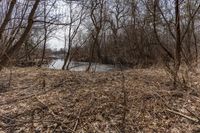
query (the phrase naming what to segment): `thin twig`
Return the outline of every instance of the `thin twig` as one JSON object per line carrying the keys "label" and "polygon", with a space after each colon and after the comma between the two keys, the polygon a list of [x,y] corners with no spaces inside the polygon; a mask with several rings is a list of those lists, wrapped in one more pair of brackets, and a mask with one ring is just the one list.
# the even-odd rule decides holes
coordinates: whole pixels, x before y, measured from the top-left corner
{"label": "thin twig", "polygon": [[183,117],[196,123],[199,123],[200,121],[196,118],[191,117],[180,112],[174,110],[168,109],[166,110],[168,111],[175,114]]}
{"label": "thin twig", "polygon": [[74,126],[73,131],[74,133],[76,131],[80,120],[81,110],[80,108],[76,122]]}

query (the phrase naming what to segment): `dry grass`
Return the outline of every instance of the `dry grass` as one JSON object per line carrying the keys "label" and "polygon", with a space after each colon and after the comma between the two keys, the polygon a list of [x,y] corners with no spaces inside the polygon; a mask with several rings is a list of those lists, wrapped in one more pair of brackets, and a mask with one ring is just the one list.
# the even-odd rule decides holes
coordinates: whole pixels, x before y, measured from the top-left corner
{"label": "dry grass", "polygon": [[[99,133],[117,133],[124,132],[128,133],[137,132],[175,132],[196,132],[200,131],[200,126],[197,118],[200,116],[200,107],[199,86],[200,82],[197,74],[193,79],[195,84],[190,86],[190,90],[179,89],[181,90],[173,90],[173,87],[169,77],[163,69],[141,69],[129,70],[122,72],[94,73],[76,72],[31,68],[13,68],[11,78],[10,75],[10,69],[5,69],[1,72],[0,79],[0,130],[3,132],[28,132],[47,132],[45,133],[54,132]],[[172,112],[175,111],[196,120],[196,122]]]}

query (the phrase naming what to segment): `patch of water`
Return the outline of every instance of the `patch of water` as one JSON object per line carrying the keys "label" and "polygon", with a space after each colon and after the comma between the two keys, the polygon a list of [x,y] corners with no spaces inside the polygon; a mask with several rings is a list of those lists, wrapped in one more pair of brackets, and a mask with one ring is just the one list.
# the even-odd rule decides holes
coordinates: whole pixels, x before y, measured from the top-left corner
{"label": "patch of water", "polygon": [[[100,72],[104,72],[111,71],[116,69],[118,68],[113,65],[101,64],[96,63],[92,63],[90,71],[91,69],[91,71]],[[80,62],[72,61],[69,66],[69,70],[74,71],[86,71],[86,70],[88,67],[89,63],[87,62]],[[55,59],[57,60],[54,60],[50,63],[48,67],[52,69],[62,69],[63,63],[64,65],[64,60],[60,59]]]}

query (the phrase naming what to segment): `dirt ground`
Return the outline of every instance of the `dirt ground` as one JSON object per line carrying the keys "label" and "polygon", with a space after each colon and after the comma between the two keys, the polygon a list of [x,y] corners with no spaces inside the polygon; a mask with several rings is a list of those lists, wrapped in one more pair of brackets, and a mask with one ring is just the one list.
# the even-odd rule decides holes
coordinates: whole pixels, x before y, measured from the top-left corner
{"label": "dirt ground", "polygon": [[182,85],[176,90],[173,89],[173,83],[166,72],[162,69],[140,69],[128,70],[121,72],[117,71],[104,73],[105,72],[97,73],[75,72],[56,70],[33,68],[13,68],[11,69],[4,69],[0,74],[0,133],[29,133],[33,132],[38,133],[120,133],[176,133],[196,133],[200,132],[200,74],[195,74],[191,80],[193,84],[190,84],[188,89]]}

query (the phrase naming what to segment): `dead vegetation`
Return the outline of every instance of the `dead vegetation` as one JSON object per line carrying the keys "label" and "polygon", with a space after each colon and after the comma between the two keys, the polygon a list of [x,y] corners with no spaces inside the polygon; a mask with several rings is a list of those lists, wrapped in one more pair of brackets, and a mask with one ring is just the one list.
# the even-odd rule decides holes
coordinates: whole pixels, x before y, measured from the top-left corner
{"label": "dead vegetation", "polygon": [[200,132],[200,116],[199,79],[200,75],[193,76],[192,80],[194,81],[189,90],[179,89],[173,90],[173,83],[163,69],[138,69],[121,72],[92,73],[80,72],[74,72],[55,70],[31,68],[12,68],[12,71],[5,69],[1,72],[0,79],[0,126],[0,130],[7,133],[22,132],[56,132],[87,133],[92,132],[101,133],[108,132],[119,133],[124,132],[128,133],[133,132]]}

